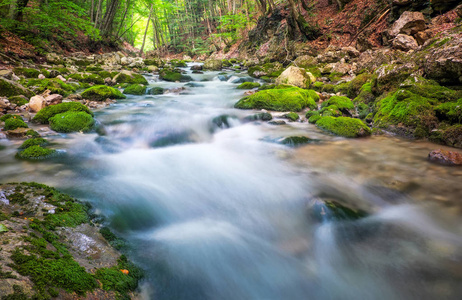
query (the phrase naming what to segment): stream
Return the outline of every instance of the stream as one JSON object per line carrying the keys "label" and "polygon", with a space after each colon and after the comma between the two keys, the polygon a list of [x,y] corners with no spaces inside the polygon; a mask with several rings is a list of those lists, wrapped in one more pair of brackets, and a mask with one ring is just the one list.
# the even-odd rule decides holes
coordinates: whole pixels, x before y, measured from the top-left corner
{"label": "stream", "polygon": [[[232,78],[221,82],[217,71],[193,75],[188,68],[184,68],[199,86],[186,88],[178,94],[132,96],[94,113],[107,134],[56,134],[48,137],[54,148],[64,152],[59,157],[43,162],[16,161],[14,155],[22,141],[0,141],[6,147],[0,151],[0,182],[34,181],[50,185],[93,204],[97,212],[105,216],[110,227],[128,241],[132,248],[130,256],[147,272],[141,295],[146,299],[458,299],[462,293],[462,169],[431,164],[425,159],[431,150],[445,147],[425,142],[406,140],[387,135],[360,139],[348,139],[332,136],[307,123],[289,122],[279,127],[265,122],[244,122],[243,118],[258,112],[233,109],[233,105],[244,94],[233,80],[248,75],[226,71]],[[335,202],[366,213],[362,218],[338,218],[325,202]],[[319,141],[295,148],[277,143],[281,138],[302,135]],[[151,87],[178,88],[186,84],[165,82],[146,75]],[[224,114],[228,126],[219,126],[211,120]]]}

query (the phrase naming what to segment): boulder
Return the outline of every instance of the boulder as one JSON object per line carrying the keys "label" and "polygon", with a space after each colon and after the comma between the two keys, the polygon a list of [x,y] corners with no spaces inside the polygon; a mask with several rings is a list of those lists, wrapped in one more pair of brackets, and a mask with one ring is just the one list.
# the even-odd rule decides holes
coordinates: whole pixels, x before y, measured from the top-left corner
{"label": "boulder", "polygon": [[308,88],[311,82],[310,77],[304,69],[292,66],[291,66],[281,73],[281,74],[276,80],[276,84],[286,84],[296,86],[302,88]]}
{"label": "boulder", "polygon": [[59,76],[56,76],[56,78],[64,82],[68,81],[61,75],[57,75]]}
{"label": "boulder", "polygon": [[0,77],[2,77],[9,80],[12,80],[13,72],[12,70],[0,70]]}
{"label": "boulder", "polygon": [[190,67],[191,70],[195,70],[199,71],[203,69],[202,65],[194,65]]}
{"label": "boulder", "polygon": [[159,68],[156,66],[150,65],[147,67],[149,72],[158,72]]}
{"label": "boulder", "polygon": [[45,75],[41,74],[39,74],[38,77],[38,79],[45,79],[46,78]]}
{"label": "boulder", "polygon": [[415,34],[414,36],[416,40],[419,45],[423,45],[426,41],[432,37],[432,32],[429,30],[424,30],[426,31],[422,31]]}
{"label": "boulder", "polygon": [[63,96],[59,94],[52,94],[45,97],[46,103],[48,105],[54,105],[62,102]]}
{"label": "boulder", "polygon": [[307,68],[317,66],[318,63],[316,58],[312,56],[306,55],[305,55],[297,57],[294,61],[294,65],[298,67]]}
{"label": "boulder", "polygon": [[411,36],[403,34],[398,34],[393,41],[392,44],[395,49],[401,50],[406,52],[410,50],[414,50],[418,48],[418,44],[416,40]]}
{"label": "boulder", "polygon": [[32,129],[28,128],[24,128],[20,127],[13,130],[9,130],[5,132],[7,137],[11,139],[19,138],[25,138],[28,136],[28,132]]}
{"label": "boulder", "polygon": [[23,95],[27,97],[30,97],[34,95],[34,93],[28,89],[25,88],[17,82],[0,77],[0,96],[8,97],[20,95]]}
{"label": "boulder", "polygon": [[457,165],[461,166],[462,164],[462,154],[457,152],[452,151],[448,151],[441,149],[437,149],[439,150],[434,150],[429,153],[428,158],[430,161],[441,164],[446,165],[453,165],[453,166]]}
{"label": "boulder", "polygon": [[32,97],[29,102],[29,110],[32,112],[38,112],[43,108],[46,106],[46,101],[44,97],[39,95]]}
{"label": "boulder", "polygon": [[222,62],[221,60],[213,59],[209,59],[204,62],[203,67],[204,70],[211,70],[218,71],[222,69]]}
{"label": "boulder", "polygon": [[431,79],[433,79],[441,83],[450,84],[458,84],[462,83],[462,37],[458,36],[449,37],[441,38],[435,41],[433,39],[426,42],[428,43],[434,43],[440,46],[432,47],[428,50],[428,53],[423,61],[425,74]]}
{"label": "boulder", "polygon": [[395,37],[399,34],[403,34],[410,35],[416,34],[418,32],[425,30],[426,26],[424,17],[421,12],[415,12],[405,11],[400,17],[392,26],[392,27],[388,32],[391,37]]}

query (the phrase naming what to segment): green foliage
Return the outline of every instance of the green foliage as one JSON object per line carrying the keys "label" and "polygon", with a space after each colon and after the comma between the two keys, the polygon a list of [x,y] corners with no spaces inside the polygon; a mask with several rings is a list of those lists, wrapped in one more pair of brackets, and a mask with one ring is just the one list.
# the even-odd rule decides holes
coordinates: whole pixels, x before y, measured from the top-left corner
{"label": "green foliage", "polygon": [[43,146],[41,147],[48,145],[49,143],[46,139],[42,138],[31,138],[23,142],[23,144],[18,148],[21,149],[26,149],[32,146],[38,145],[39,146]]}
{"label": "green foliage", "polygon": [[29,147],[24,150],[17,153],[16,157],[20,159],[26,159],[39,160],[48,158],[56,154],[56,150],[44,148],[38,145],[34,145]]}
{"label": "green foliage", "polygon": [[332,117],[328,116],[326,117],[322,117],[316,122],[316,126],[324,130],[337,135],[350,138],[362,137],[369,136],[371,132],[370,128],[365,125],[361,120],[357,119],[350,118],[344,117]]}
{"label": "green foliage", "polygon": [[4,130],[6,131],[9,130],[13,130],[17,128],[28,128],[28,125],[21,119],[23,118],[8,118],[5,122]]}
{"label": "green foliage", "polygon": [[146,92],[146,88],[144,85],[138,84],[132,84],[125,88],[123,92],[124,94],[139,95],[144,95]]}
{"label": "green foliage", "polygon": [[241,84],[237,87],[235,88],[240,89],[251,89],[256,88],[261,86],[260,83],[256,82],[245,82]]}
{"label": "green foliage", "polygon": [[54,105],[50,105],[42,109],[37,113],[33,119],[33,121],[43,124],[48,124],[50,118],[58,114],[63,113],[68,111],[72,111],[76,112],[81,111],[91,115],[93,115],[89,108],[82,104],[78,102],[65,102]]}
{"label": "green foliage", "polygon": [[89,88],[82,93],[83,98],[95,101],[104,101],[109,98],[110,99],[124,99],[127,97],[126,96],[122,94],[119,90],[112,87],[102,85],[98,85],[90,88]]}
{"label": "green foliage", "polygon": [[244,97],[235,104],[235,108],[246,109],[265,109],[277,111],[300,111],[307,106],[311,109],[317,109],[316,101],[320,98],[313,90],[306,90],[295,87],[290,88],[280,89],[272,89],[260,91],[252,95]]}
{"label": "green foliage", "polygon": [[54,131],[66,133],[75,132],[79,131],[86,132],[90,131],[93,127],[94,123],[93,117],[89,114],[82,112],[66,111],[68,112],[61,113],[54,116],[49,119],[50,127]]}

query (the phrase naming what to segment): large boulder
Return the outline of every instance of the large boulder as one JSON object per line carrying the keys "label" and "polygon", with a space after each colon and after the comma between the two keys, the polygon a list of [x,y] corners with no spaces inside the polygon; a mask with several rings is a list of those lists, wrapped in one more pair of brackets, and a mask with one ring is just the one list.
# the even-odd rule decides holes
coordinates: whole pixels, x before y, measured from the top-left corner
{"label": "large boulder", "polygon": [[305,70],[297,67],[291,66],[282,72],[280,76],[276,79],[276,83],[279,84],[286,84],[296,86],[300,88],[308,88],[311,82],[310,77]]}
{"label": "large boulder", "polygon": [[38,95],[33,97],[32,97],[29,102],[29,110],[32,112],[38,112],[46,106],[46,99],[42,96]]}
{"label": "large boulder", "polygon": [[421,12],[415,12],[405,11],[400,17],[392,26],[388,33],[391,37],[395,37],[399,34],[413,35],[420,31],[422,31],[426,29],[425,18]]}
{"label": "large boulder", "polygon": [[441,83],[450,84],[458,84],[462,83],[462,37],[458,36],[439,38],[438,40],[431,40],[427,41],[427,44],[432,43],[428,52],[423,61],[425,74],[431,79],[433,79]]}
{"label": "large boulder", "polygon": [[401,50],[406,52],[410,50],[414,50],[418,48],[418,44],[416,40],[411,36],[403,34],[398,34],[393,41],[392,44],[395,49]]}
{"label": "large boulder", "polygon": [[204,70],[211,70],[218,71],[222,69],[222,61],[217,59],[209,59],[204,62],[203,67]]}
{"label": "large boulder", "polygon": [[126,96],[122,94],[119,90],[112,87],[102,85],[98,85],[90,88],[86,90],[81,94],[84,99],[88,99],[94,101],[104,101],[107,99],[124,99],[127,97]]}
{"label": "large boulder", "polygon": [[26,96],[27,97],[31,97],[35,94],[34,93],[28,89],[25,88],[17,82],[9,80],[5,78],[0,77],[0,96],[7,97],[22,95]]}

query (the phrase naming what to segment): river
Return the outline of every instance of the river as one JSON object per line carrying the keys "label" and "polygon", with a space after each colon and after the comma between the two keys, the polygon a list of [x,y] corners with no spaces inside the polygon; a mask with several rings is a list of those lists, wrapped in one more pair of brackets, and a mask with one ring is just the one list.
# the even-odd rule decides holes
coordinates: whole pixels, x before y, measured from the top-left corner
{"label": "river", "polygon": [[[21,141],[0,141],[6,148],[0,151],[0,182],[35,181],[56,187],[92,204],[97,212],[105,216],[110,227],[129,241],[132,248],[130,255],[147,272],[142,294],[145,299],[449,299],[459,299],[462,294],[462,169],[435,165],[426,160],[427,153],[441,146],[423,142],[410,141],[387,135],[360,139],[345,139],[326,134],[310,124],[295,122],[280,126],[259,122],[242,122],[243,118],[256,112],[233,109],[233,105],[244,94],[232,80],[219,81],[217,72],[190,74],[200,86],[162,95],[131,96],[95,113],[95,117],[105,130],[105,135],[79,133],[52,135],[48,138],[63,155],[41,163],[15,160],[14,154]],[[362,218],[337,218],[324,201],[338,203],[365,212]],[[279,138],[301,134],[317,141],[294,149],[277,142]],[[177,88],[185,84],[159,81],[156,76],[147,76],[152,87]],[[230,128],[219,128],[211,120],[227,114]],[[246,76],[229,71],[230,76]]]}

